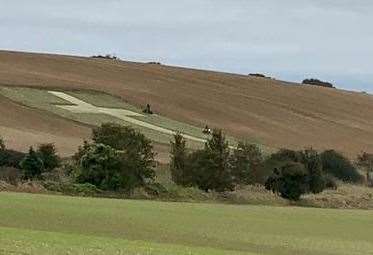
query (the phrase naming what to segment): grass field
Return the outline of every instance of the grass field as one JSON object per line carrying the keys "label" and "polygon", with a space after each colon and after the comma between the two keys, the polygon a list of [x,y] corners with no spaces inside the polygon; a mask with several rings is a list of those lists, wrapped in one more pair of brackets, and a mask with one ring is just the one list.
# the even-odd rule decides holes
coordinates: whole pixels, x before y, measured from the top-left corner
{"label": "grass field", "polygon": [[203,255],[218,254],[236,254],[301,255],[339,254],[352,255],[373,254],[373,211],[355,210],[341,210],[281,207],[253,206],[240,206],[212,204],[175,203],[143,201],[102,199],[11,193],[0,193],[0,254],[128,254],[139,255],[152,254],[156,255],[167,254],[199,254]]}

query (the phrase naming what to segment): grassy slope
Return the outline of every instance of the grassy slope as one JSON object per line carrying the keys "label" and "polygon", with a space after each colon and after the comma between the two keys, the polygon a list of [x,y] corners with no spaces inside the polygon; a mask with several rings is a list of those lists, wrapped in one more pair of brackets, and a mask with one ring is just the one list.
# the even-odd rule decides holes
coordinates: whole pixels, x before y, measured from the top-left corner
{"label": "grassy slope", "polygon": [[373,99],[368,95],[318,87],[284,86],[283,82],[237,75],[144,64],[63,56],[4,52],[0,52],[0,84],[57,87],[76,89],[80,88],[104,91],[121,97],[130,103],[139,106],[151,103],[154,109],[169,118],[199,126],[206,124],[224,128],[229,134],[241,137],[254,137],[270,147],[296,147],[313,146],[317,148],[335,148],[353,156],[362,150],[373,151]]}
{"label": "grassy slope", "polygon": [[11,193],[0,193],[0,253],[13,251],[31,254],[69,254],[89,254],[110,254],[198,254],[311,254],[370,254],[373,249],[373,212],[357,210],[337,210],[251,206],[240,206],[209,204],[170,203],[143,201],[131,201],[23,194]]}

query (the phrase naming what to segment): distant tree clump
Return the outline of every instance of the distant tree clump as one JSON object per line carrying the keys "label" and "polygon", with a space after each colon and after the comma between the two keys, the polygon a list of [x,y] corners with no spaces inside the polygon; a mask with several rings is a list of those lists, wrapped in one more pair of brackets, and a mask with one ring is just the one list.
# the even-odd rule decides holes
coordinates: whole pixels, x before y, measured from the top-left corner
{"label": "distant tree clump", "polygon": [[121,59],[117,57],[117,56],[109,54],[105,54],[107,55],[94,55],[90,57],[93,58],[104,59],[115,60],[119,60]]}
{"label": "distant tree clump", "polygon": [[44,170],[44,166],[43,162],[33,148],[34,147],[30,147],[28,154],[26,154],[25,158],[20,162],[20,166],[23,171],[23,177],[26,179],[40,179],[42,174]]}
{"label": "distant tree clump", "polygon": [[328,82],[326,82],[316,79],[306,79],[304,80],[303,80],[302,84],[309,85],[319,86],[331,88],[335,88],[333,84]]}
{"label": "distant tree clump", "polygon": [[39,157],[43,162],[45,171],[49,172],[60,166],[61,162],[61,160],[59,156],[57,155],[57,151],[54,145],[55,144],[48,143],[50,144],[42,144],[38,146],[37,153]]}
{"label": "distant tree clump", "polygon": [[266,76],[266,75],[258,73],[250,73],[249,76],[251,76],[261,78],[270,78]]}

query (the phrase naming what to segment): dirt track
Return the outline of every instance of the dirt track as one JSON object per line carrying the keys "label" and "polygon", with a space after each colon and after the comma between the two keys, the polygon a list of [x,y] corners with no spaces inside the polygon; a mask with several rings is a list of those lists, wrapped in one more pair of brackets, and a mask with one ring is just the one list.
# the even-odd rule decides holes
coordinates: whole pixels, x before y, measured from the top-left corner
{"label": "dirt track", "polygon": [[[302,148],[306,146],[312,146],[319,149],[334,148],[344,152],[352,157],[364,149],[373,152],[373,101],[371,97],[362,94],[324,88],[292,85],[273,80],[221,73],[185,69],[165,66],[63,56],[4,52],[0,52],[0,84],[38,86],[50,88],[87,89],[99,90],[118,96],[137,106],[142,106],[149,102],[157,112],[170,118],[203,127],[206,123],[213,127],[221,127],[230,134],[240,137],[254,137],[270,147],[279,147]],[[0,126],[3,126],[4,119],[0,115]],[[60,132],[67,132],[68,128],[62,127]]]}

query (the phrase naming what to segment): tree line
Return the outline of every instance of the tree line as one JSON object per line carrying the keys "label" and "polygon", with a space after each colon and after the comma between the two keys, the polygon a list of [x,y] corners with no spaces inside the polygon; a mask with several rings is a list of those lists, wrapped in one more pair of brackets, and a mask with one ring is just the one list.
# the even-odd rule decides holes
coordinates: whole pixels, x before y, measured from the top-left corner
{"label": "tree line", "polygon": [[356,167],[343,155],[333,150],[328,150],[320,153],[311,148],[300,151],[282,149],[266,157],[257,145],[243,142],[239,142],[236,149],[230,150],[221,130],[214,130],[210,139],[206,143],[204,149],[192,152],[188,152],[185,139],[179,134],[175,135],[174,142],[171,143],[171,171],[174,182],[183,186],[196,186],[203,190],[227,191],[232,190],[238,185],[259,184],[265,185],[266,188],[280,195],[284,198],[292,200],[298,200],[302,194],[311,193],[319,193],[328,188],[336,189],[336,180],[353,183],[359,183],[363,181],[363,177],[359,173]]}
{"label": "tree line", "polygon": [[[174,139],[171,143],[170,159],[170,168],[172,179],[176,184],[186,187],[196,187],[207,192],[212,191],[221,192],[234,190],[237,186],[255,184],[262,184],[269,190],[289,200],[297,200],[304,194],[321,192],[325,189],[333,189],[337,188],[336,180],[353,183],[362,183],[364,178],[359,173],[355,165],[348,159],[341,154],[333,150],[319,152],[311,148],[298,151],[283,149],[269,155],[265,155],[258,145],[242,141],[238,143],[237,148],[231,149],[222,131],[215,129],[201,150],[189,151],[185,138],[179,133],[174,135]],[[35,149],[31,146],[27,154],[6,149],[4,142],[0,138],[0,176],[6,172],[9,179],[18,170],[20,177],[25,180],[41,180],[57,169],[63,167],[74,184],[88,184],[98,189],[106,191],[132,193],[137,187],[147,187],[155,183],[155,155],[151,141],[138,131],[130,127],[110,123],[106,123],[92,130],[92,142],[84,142],[66,166],[58,155],[56,149],[53,144],[41,144]],[[373,158],[371,154],[364,153],[358,157],[358,166],[367,170],[367,175],[373,171]]]}

